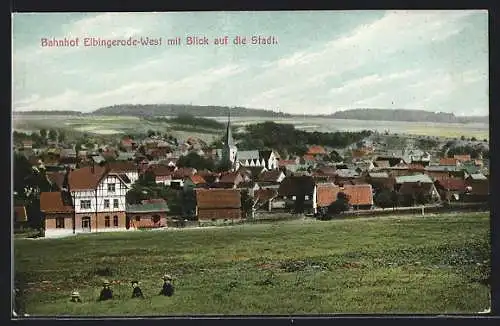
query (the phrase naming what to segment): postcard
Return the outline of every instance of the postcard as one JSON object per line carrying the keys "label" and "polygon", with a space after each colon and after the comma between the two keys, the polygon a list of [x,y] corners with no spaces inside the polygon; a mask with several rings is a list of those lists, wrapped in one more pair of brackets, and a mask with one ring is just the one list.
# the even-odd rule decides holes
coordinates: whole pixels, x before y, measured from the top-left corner
{"label": "postcard", "polygon": [[491,270],[489,183],[488,12],[484,10],[387,11],[278,11],[67,13],[13,13],[12,18],[13,234],[12,295],[13,317],[113,317],[209,315],[285,316],[330,314],[474,314],[490,312]]}

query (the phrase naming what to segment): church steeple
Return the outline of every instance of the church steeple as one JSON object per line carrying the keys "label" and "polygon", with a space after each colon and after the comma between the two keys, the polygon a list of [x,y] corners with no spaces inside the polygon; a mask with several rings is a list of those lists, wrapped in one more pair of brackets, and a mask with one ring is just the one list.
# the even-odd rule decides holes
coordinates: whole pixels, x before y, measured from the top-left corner
{"label": "church steeple", "polygon": [[225,145],[228,146],[234,146],[234,140],[232,136],[231,124],[230,117],[231,119],[230,112],[230,107],[228,110],[228,118],[226,134],[225,141]]}
{"label": "church steeple", "polygon": [[224,142],[223,155],[222,159],[226,162],[228,162],[232,167],[234,169],[236,158],[237,149],[232,135],[230,115],[230,107],[228,110],[228,119],[226,132]]}

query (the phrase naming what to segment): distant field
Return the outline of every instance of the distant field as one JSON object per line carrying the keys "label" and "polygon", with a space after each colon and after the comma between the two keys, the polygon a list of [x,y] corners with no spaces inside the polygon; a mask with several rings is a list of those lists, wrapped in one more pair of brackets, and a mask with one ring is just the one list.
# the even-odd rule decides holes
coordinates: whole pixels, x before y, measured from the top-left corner
{"label": "distant field", "polygon": [[[458,138],[463,135],[468,138],[473,137],[480,139],[489,139],[489,125],[480,123],[468,124],[422,123],[424,122],[376,121],[347,120],[312,118],[287,118],[275,119],[276,122],[294,124],[296,128],[308,131],[332,132],[339,131],[360,131],[366,129],[383,132],[387,130],[392,133],[423,135]],[[164,131],[168,130],[190,132],[193,128],[175,126],[160,122],[145,121],[136,117],[118,116],[87,116],[83,117],[73,116],[36,116],[15,116],[13,120],[14,130],[28,130],[44,128],[67,128],[84,132],[104,134],[123,133],[131,131],[141,131],[145,132],[149,129]],[[232,117],[233,125],[240,126],[267,121],[270,118],[250,117]],[[211,130],[206,131],[200,126],[196,132],[206,135],[209,139],[213,139],[215,131]],[[212,119],[222,122],[227,122],[227,117],[213,117]]]}
{"label": "distant field", "polygon": [[49,116],[32,116],[18,116],[13,119],[13,126],[15,130],[26,132],[43,128],[60,128],[77,132],[104,135],[123,134],[131,132],[135,133],[139,132],[146,133],[149,129],[163,133],[169,132],[179,139],[183,140],[190,136],[203,138],[209,142],[222,135],[222,130],[210,130],[202,127],[198,128],[170,124],[163,122],[155,122],[143,120],[137,117],[121,116]]}
{"label": "distant field", "polygon": [[[26,311],[33,315],[118,315],[243,314],[372,313],[474,313],[489,307],[489,287],[481,284],[482,263],[490,258],[489,239],[489,213],[473,214],[463,214],[417,217],[412,216],[350,220],[318,221],[300,220],[270,224],[244,225],[229,227],[82,235],[65,239],[15,240],[15,267],[17,276],[24,279]],[[160,278],[166,271],[175,277],[176,294],[171,299],[158,296],[162,282]],[[96,303],[103,277],[111,281],[115,296],[112,302]],[[130,280],[139,278],[146,300],[130,300],[131,291]],[[68,296],[74,288],[82,294],[83,304],[71,304]],[[99,276],[107,269],[108,275]]]}

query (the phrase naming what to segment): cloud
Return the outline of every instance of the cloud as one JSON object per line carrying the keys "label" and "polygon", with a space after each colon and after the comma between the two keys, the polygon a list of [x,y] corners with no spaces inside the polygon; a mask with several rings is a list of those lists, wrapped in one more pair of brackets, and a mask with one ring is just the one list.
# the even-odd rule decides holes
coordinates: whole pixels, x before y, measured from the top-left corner
{"label": "cloud", "polygon": [[[408,52],[431,43],[442,42],[451,37],[458,34],[467,26],[463,20],[478,11],[389,11],[381,18],[367,24],[362,25],[347,33],[335,38],[321,46],[312,47],[306,50],[301,50],[278,59],[273,62],[265,62],[262,67],[265,72],[252,80],[252,84],[261,85],[255,89],[255,93],[246,97],[245,103],[262,107],[274,107],[279,106],[287,110],[299,113],[304,109],[301,99],[310,91],[325,84],[326,80],[333,78],[341,78],[346,73],[353,71],[373,62],[387,60],[400,51]],[[331,108],[352,103],[356,101],[339,98],[338,94],[345,94],[356,89],[370,87],[399,79],[409,78],[416,75],[416,70],[401,71],[383,77],[379,74],[370,75],[356,81],[352,81],[330,91]],[[268,89],[273,89],[273,93],[267,93]],[[389,61],[386,66],[391,66]]]}
{"label": "cloud", "polygon": [[24,100],[15,101],[14,105],[17,110],[44,109],[59,110],[76,109],[86,111],[103,106],[118,104],[148,104],[185,102],[187,98],[195,99],[198,95],[211,89],[214,84],[244,71],[247,68],[234,64],[216,68],[212,68],[190,75],[178,80],[157,80],[146,82],[132,82],[119,87],[93,94],[82,94],[76,91],[68,90],[60,94],[50,97],[42,98],[38,95]]}
{"label": "cloud", "polygon": [[343,86],[336,88],[331,89],[329,92],[331,94],[337,95],[345,93],[361,88],[365,89],[379,85],[391,83],[399,80],[414,77],[422,71],[414,69],[416,70],[408,70],[385,75],[376,74],[365,76],[361,78],[347,82]]}
{"label": "cloud", "polygon": [[[37,108],[90,110],[98,107],[123,103],[187,103],[219,105],[240,105],[259,108],[279,108],[284,112],[298,113],[331,112],[338,108],[359,107],[385,107],[446,106],[452,109],[467,87],[476,87],[480,93],[482,85],[487,85],[487,69],[483,69],[474,62],[462,69],[454,67],[452,61],[444,67],[438,67],[440,62],[447,63],[446,58],[426,58],[420,61],[411,59],[412,55],[450,42],[450,38],[461,35],[470,24],[467,19],[478,11],[389,11],[379,18],[340,34],[331,33],[330,39],[325,35],[321,43],[288,53],[285,41],[271,51],[253,52],[251,60],[236,49],[223,48],[208,50],[166,48],[155,52],[137,51],[137,57],[128,52],[108,57],[109,51],[95,51],[91,57],[71,49],[41,49],[37,47],[15,47],[14,74],[18,81],[14,86],[15,108]],[[195,28],[195,19],[185,25],[159,14],[143,13],[105,13],[89,15],[60,27],[61,36],[127,37],[133,35],[176,35],[187,28]],[[215,28],[235,32],[224,24]],[[229,21],[222,16],[215,21]],[[55,83],[43,83],[52,78]]]}

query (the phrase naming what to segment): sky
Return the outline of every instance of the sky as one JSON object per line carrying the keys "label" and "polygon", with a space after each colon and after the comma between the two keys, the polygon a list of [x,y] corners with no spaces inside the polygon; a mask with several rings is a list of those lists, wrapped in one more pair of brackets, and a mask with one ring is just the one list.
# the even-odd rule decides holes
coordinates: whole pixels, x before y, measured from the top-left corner
{"label": "sky", "polygon": [[[114,13],[14,13],[12,20],[13,110],[71,110],[90,112],[101,107],[122,104],[182,104],[235,106],[273,110],[295,114],[328,114],[341,110],[359,108],[419,109],[463,115],[488,115],[488,11],[457,10],[453,11],[318,11],[238,12]],[[84,39],[89,37],[112,40],[162,39],[162,45],[101,47],[84,46]],[[249,43],[252,36],[275,37],[277,44],[235,45],[232,40],[237,36],[245,37]],[[43,38],[61,40],[79,40],[78,46],[42,47]],[[186,45],[187,36],[207,37],[210,45]],[[214,38],[228,36],[228,45],[215,45]],[[182,45],[167,45],[167,40],[180,37]]]}

